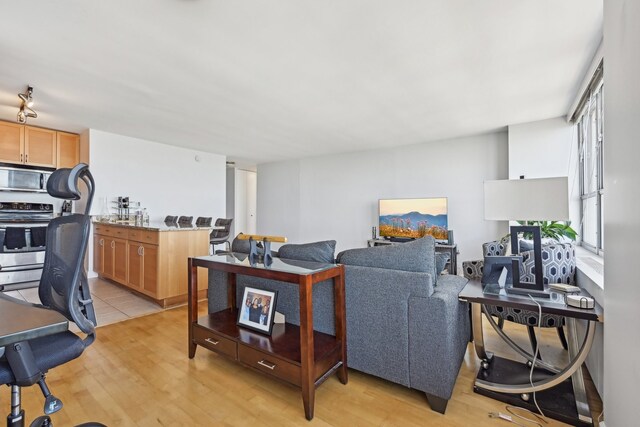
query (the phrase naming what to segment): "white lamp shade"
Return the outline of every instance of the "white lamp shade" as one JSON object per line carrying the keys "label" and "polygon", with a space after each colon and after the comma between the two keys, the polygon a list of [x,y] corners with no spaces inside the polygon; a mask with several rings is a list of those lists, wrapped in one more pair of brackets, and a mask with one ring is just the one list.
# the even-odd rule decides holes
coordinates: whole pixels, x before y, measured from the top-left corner
{"label": "white lamp shade", "polygon": [[532,220],[565,221],[569,219],[568,187],[568,177],[555,177],[552,178],[484,181],[484,215],[486,220]]}

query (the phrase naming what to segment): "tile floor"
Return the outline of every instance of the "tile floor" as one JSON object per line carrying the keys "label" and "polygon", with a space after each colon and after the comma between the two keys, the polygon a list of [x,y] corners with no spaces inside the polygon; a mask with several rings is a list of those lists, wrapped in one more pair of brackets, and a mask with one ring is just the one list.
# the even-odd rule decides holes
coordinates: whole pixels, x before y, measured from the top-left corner
{"label": "tile floor", "polygon": [[[94,301],[94,308],[96,312],[98,327],[149,314],[155,313],[164,310],[159,306],[121,287],[107,281],[97,278],[93,278],[89,280],[91,293]],[[33,303],[39,303],[38,291],[37,287],[5,292],[7,295]],[[74,330],[75,326],[70,323],[70,330]]]}

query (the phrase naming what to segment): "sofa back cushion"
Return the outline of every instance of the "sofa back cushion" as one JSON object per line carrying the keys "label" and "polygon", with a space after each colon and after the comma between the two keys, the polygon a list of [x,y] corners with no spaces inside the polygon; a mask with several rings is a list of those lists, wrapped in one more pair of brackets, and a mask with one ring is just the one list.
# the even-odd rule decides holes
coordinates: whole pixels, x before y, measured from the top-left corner
{"label": "sofa back cushion", "polygon": [[414,272],[425,272],[430,273],[435,284],[437,277],[436,271],[435,248],[435,240],[430,235],[413,241],[396,245],[376,246],[369,248],[352,249],[341,252],[338,256],[337,262],[347,265],[354,265],[398,270]]}
{"label": "sofa back cushion", "polygon": [[335,263],[334,253],[335,253],[336,240],[329,240],[303,244],[286,244],[280,247],[278,253],[280,258],[307,261],[330,263]]}

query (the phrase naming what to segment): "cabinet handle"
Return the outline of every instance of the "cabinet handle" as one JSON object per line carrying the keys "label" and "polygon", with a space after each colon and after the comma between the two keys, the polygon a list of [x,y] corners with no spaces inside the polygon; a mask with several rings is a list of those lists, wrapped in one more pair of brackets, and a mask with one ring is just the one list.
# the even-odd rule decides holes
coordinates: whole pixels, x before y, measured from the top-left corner
{"label": "cabinet handle", "polygon": [[274,370],[276,366],[276,364],[272,364],[263,360],[261,360],[257,362],[258,364],[271,370]]}
{"label": "cabinet handle", "polygon": [[218,341],[216,341],[210,338],[206,338],[205,340],[206,342],[212,344],[212,345],[216,345],[220,342]]}
{"label": "cabinet handle", "polygon": [[22,164],[23,160],[23,155],[21,152],[20,157],[20,161]]}
{"label": "cabinet handle", "polygon": [[111,245],[110,243],[111,248],[115,248],[115,241],[111,241]]}
{"label": "cabinet handle", "polygon": [[104,239],[100,239],[99,241],[99,245],[102,246],[104,246]]}
{"label": "cabinet handle", "polygon": [[28,163],[28,154],[25,154],[25,163]]}
{"label": "cabinet handle", "polygon": [[139,256],[142,256],[143,254],[143,247],[140,246],[138,249],[138,251],[137,251]]}
{"label": "cabinet handle", "polygon": [[144,256],[144,247],[141,246],[140,249],[140,255],[143,256]]}

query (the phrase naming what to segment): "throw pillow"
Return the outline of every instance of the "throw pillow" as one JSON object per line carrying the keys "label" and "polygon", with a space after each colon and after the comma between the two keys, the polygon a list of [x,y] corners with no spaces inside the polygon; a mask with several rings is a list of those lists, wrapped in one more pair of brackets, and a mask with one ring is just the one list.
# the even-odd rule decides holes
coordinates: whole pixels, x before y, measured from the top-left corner
{"label": "throw pillow", "polygon": [[329,240],[303,244],[286,244],[280,247],[278,252],[280,258],[287,259],[328,263],[334,263],[334,257],[336,242],[335,240]]}
{"label": "throw pillow", "polygon": [[242,240],[237,237],[241,235],[244,233],[240,233],[236,236],[232,242],[231,247],[232,252],[243,253],[248,254],[250,251],[250,244],[249,240]]}

